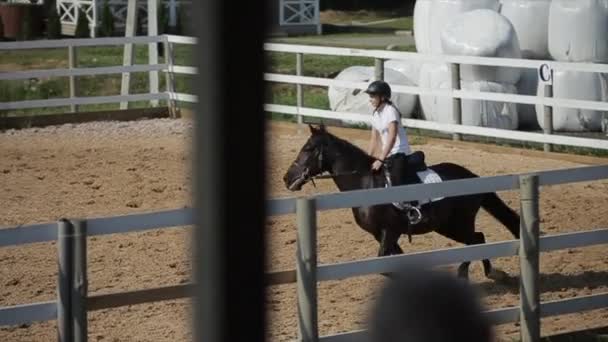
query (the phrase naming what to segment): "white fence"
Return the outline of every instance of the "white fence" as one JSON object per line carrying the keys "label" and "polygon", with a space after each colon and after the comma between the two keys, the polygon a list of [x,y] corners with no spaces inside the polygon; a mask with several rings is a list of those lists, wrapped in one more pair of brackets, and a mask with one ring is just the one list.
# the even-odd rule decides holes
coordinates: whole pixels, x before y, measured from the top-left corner
{"label": "white fence", "polygon": [[[301,85],[324,86],[322,87],[337,86],[358,89],[366,89],[367,83],[352,82],[323,78],[301,76],[303,68],[302,62],[304,54],[375,58],[379,61],[376,65],[383,65],[382,60],[391,59],[444,63],[452,65],[468,64],[537,69],[546,64],[553,70],[563,70],[604,73],[608,73],[608,65],[604,64],[557,62],[551,61],[461,56],[432,55],[404,52],[311,46],[284,44],[265,44],[264,50],[270,52],[295,53],[298,58],[296,75],[291,75],[268,73],[264,74],[264,79],[269,82],[293,84],[298,87],[297,106],[266,104],[265,108],[267,112],[274,112],[298,116],[307,116],[320,118],[369,122],[369,116],[355,113],[337,112],[312,108],[303,106]],[[435,131],[505,139],[517,141],[592,148],[608,150],[608,141],[552,134],[551,130],[545,128],[545,134],[508,130],[440,123],[429,121],[410,119],[403,119],[403,124],[408,127]],[[550,107],[565,107],[604,111],[608,111],[608,102],[590,101],[522,95],[450,89],[435,89],[413,86],[391,85],[394,93],[402,93],[448,97],[455,99],[474,99],[526,104],[538,104]],[[178,44],[196,44],[196,38],[172,36],[168,35],[168,42]],[[183,66],[171,66],[174,74],[197,74],[196,68]],[[196,102],[196,97],[189,94],[176,93],[172,95],[176,101]],[[553,120],[546,120],[548,126]]]}
{"label": "white fence", "polygon": [[[72,48],[88,46],[164,43],[168,52],[168,57],[163,64],[130,65],[92,68],[80,68],[70,63],[70,69],[21,71],[0,73],[0,80],[25,79],[35,77],[70,77],[86,75],[99,75],[138,72],[166,72],[166,91],[144,94],[84,97],[74,97],[62,99],[22,101],[0,103],[0,110],[52,107],[71,105],[109,103],[128,101],[156,100],[168,100],[173,109],[175,102],[196,102],[197,98],[193,95],[175,92],[174,76],[179,74],[194,75],[199,71],[193,66],[176,65],[172,53],[176,44],[196,44],[196,38],[170,35],[148,37],[79,39],[0,43],[0,51],[43,48]],[[382,61],[386,59],[396,59],[445,63],[453,65],[466,64],[488,65],[537,69],[547,63],[552,70],[563,70],[608,73],[608,64],[572,63],[550,61],[459,56],[429,55],[406,52],[355,49],[279,44],[265,44],[264,49],[268,52],[295,53],[301,62],[303,54],[329,55],[373,58]],[[408,127],[435,131],[520,141],[608,150],[608,140],[593,139],[554,134],[546,129],[545,134],[442,123],[411,119],[403,119],[403,123]],[[265,73],[264,77],[266,81],[294,84],[299,88],[297,106],[265,104],[266,111],[282,113],[300,117],[305,116],[343,120],[369,121],[369,116],[355,113],[347,113],[311,108],[303,106],[301,86],[305,85],[328,86],[333,85],[361,89],[367,88],[365,83],[341,81],[332,79],[302,76],[302,63],[298,63],[296,75]],[[433,89],[415,86],[406,86],[394,85],[394,92],[400,93],[423,94],[460,99],[472,99],[543,105],[549,107],[565,107],[604,111],[608,112],[608,103],[604,102],[485,92],[447,89]]]}
{"label": "white fence", "polygon": [[[401,201],[418,200],[422,198],[445,197],[517,189],[521,175],[506,175],[502,176],[452,181],[436,184],[401,186],[388,189],[365,190],[317,195],[308,201],[314,201],[313,211],[373,205]],[[412,264],[434,266],[470,261],[517,255],[520,242],[516,240],[442,250],[315,266],[308,269],[314,273],[314,285],[318,281],[336,280],[351,277],[395,271],[404,265]],[[192,208],[123,216],[88,219],[81,224],[86,227],[83,233],[87,236],[133,232],[154,229],[194,225]],[[83,294],[84,319],[86,323],[86,311],[192,296],[192,283],[173,286],[102,295]],[[62,302],[58,300],[0,308],[0,325],[12,325],[56,319],[63,322],[70,321],[60,317]],[[26,244],[53,241],[62,236],[57,231],[66,224],[62,221],[58,223],[41,224],[0,229],[0,247],[15,246]],[[547,251],[608,243],[608,229],[597,230],[540,237],[539,251]],[[549,171],[537,173],[539,186],[543,186],[608,179],[608,166],[589,167]],[[541,312],[542,317],[608,307],[608,294],[595,295],[542,303]],[[269,216],[296,213],[298,200],[294,198],[268,200],[267,211]],[[521,320],[518,306],[486,312],[496,325]],[[266,274],[267,284],[283,284],[310,279],[307,274],[296,278],[296,269]],[[353,340],[364,336],[365,332],[361,331],[326,337],[322,340],[332,341]],[[317,228],[315,219],[299,220],[299,236]],[[316,298],[299,293],[300,304],[307,302],[316,308]],[[83,269],[86,279],[86,260],[73,260],[66,263],[76,265],[74,269]],[[66,244],[58,243],[60,257]],[[299,211],[298,216],[305,218],[306,214]],[[307,249],[314,250],[314,244],[310,244]],[[303,258],[297,258],[297,264],[302,263]],[[299,245],[306,240],[298,239]]]}

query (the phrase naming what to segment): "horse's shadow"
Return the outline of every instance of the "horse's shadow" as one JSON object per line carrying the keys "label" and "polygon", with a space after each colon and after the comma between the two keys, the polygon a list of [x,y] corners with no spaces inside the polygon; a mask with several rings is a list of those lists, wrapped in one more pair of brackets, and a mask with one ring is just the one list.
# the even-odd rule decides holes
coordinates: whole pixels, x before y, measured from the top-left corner
{"label": "horse's shadow", "polygon": [[[559,273],[553,273],[545,274],[541,273],[540,278],[540,289],[541,293],[546,292],[553,292],[564,291],[570,289],[582,289],[586,288],[593,289],[602,286],[608,286],[608,272],[604,271],[586,271],[582,273],[574,275],[566,275]],[[519,294],[520,277],[508,275],[503,279],[497,282],[491,281],[486,281],[476,284],[477,288],[486,295],[500,295],[508,293],[513,294]]]}

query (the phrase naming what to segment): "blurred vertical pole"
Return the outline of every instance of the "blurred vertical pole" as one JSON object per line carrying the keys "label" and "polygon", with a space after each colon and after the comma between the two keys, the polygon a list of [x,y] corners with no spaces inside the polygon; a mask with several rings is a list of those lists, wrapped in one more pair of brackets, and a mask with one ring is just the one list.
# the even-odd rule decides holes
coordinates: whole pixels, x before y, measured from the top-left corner
{"label": "blurred vertical pole", "polygon": [[74,228],[73,247],[73,268],[72,291],[71,302],[72,312],[73,342],[86,342],[88,333],[87,308],[88,283],[87,270],[87,229],[85,220],[73,220],[72,223]]}
{"label": "blurred vertical pole", "polygon": [[73,252],[72,248],[73,232],[73,227],[70,221],[66,219],[63,219],[58,222],[58,240],[57,244],[58,252],[58,271],[57,294],[57,324],[58,342],[69,342],[73,341],[72,319],[71,308],[71,295],[73,267]]}
{"label": "blurred vertical pole", "polygon": [[521,324],[520,329],[521,338],[522,342],[536,342],[540,341],[540,315],[539,262],[539,180],[537,175],[524,175],[519,178],[520,188],[521,216],[520,227],[520,247],[519,251],[521,272],[520,283],[520,316]]}
{"label": "blurred vertical pole", "polygon": [[299,198],[297,201],[297,244],[296,261],[297,283],[298,309],[298,321],[300,340],[304,342],[318,342],[318,323],[317,300],[317,242],[316,203],[314,199],[308,198]]}
{"label": "blurred vertical pole", "polygon": [[265,204],[265,114],[263,110],[264,84],[262,79],[264,62],[263,44],[266,32],[266,7],[269,2],[229,2],[218,0],[192,1],[192,18],[196,19],[195,33],[198,38],[194,60],[199,71],[194,83],[198,101],[194,118],[194,196],[195,220],[193,258],[196,289],[193,301],[193,321],[194,341],[204,342],[235,341],[263,341],[265,324],[264,295],[264,260]]}
{"label": "blurred vertical pole", "polygon": [[[461,90],[460,81],[460,65],[456,63],[450,64],[451,76],[451,84],[452,90]],[[462,125],[462,102],[460,98],[455,98],[455,96],[452,100],[453,114],[453,123],[457,125]],[[461,134],[457,133],[453,133],[453,141],[460,141],[462,138]]]}

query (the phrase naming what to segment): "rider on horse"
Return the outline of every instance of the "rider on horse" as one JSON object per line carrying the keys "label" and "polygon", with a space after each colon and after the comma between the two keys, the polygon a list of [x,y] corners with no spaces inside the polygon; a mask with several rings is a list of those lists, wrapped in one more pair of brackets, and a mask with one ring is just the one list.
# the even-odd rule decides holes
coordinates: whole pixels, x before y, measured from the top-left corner
{"label": "rider on horse", "polygon": [[[376,158],[371,167],[373,171],[378,171],[385,165],[384,171],[388,173],[386,178],[389,186],[396,186],[408,184],[418,183],[418,178],[416,172],[425,169],[424,161],[424,157],[420,151],[413,154],[412,155],[405,130],[400,120],[401,116],[400,112],[391,101],[391,89],[387,82],[379,80],[371,83],[365,91],[370,96],[370,100],[373,110],[371,122],[372,127],[369,154]],[[380,136],[382,145],[379,155],[374,153],[377,149],[378,136]],[[404,209],[411,209],[407,204]]]}

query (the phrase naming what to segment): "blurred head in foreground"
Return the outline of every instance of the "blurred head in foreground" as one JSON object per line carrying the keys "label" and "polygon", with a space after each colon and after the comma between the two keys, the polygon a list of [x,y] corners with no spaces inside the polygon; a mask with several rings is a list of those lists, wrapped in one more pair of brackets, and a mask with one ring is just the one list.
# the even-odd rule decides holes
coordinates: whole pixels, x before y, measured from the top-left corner
{"label": "blurred head in foreground", "polygon": [[368,322],[371,342],[405,341],[412,342],[462,342],[488,342],[493,340],[492,332],[490,324],[482,315],[482,307],[475,292],[466,281],[456,278],[447,273],[416,268],[408,268],[392,276],[390,280],[386,281],[381,293],[372,310]]}

